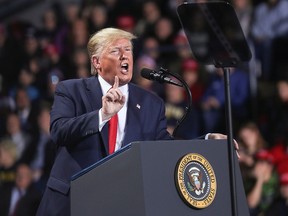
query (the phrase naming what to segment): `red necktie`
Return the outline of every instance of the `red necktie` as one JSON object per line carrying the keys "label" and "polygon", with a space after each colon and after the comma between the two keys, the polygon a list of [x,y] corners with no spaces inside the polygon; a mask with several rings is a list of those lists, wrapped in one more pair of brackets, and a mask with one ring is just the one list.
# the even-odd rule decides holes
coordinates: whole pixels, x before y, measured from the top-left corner
{"label": "red necktie", "polygon": [[110,119],[109,124],[109,154],[111,154],[115,151],[115,147],[117,134],[118,118],[118,115],[116,114]]}

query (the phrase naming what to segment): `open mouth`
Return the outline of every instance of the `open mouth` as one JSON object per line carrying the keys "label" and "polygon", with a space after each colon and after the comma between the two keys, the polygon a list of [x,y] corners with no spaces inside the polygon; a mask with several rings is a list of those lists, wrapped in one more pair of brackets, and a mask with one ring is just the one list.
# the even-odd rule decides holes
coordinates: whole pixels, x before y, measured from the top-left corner
{"label": "open mouth", "polygon": [[121,63],[121,71],[124,72],[128,72],[129,65],[127,63],[123,63],[122,65]]}

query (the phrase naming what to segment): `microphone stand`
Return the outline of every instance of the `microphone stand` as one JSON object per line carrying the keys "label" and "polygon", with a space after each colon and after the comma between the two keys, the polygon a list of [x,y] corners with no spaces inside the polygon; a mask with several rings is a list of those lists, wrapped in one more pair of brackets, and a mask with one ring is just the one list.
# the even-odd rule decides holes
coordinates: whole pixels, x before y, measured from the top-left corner
{"label": "microphone stand", "polygon": [[180,75],[169,72],[167,69],[161,68],[160,67],[160,71],[164,74],[168,74],[173,77],[180,81],[182,85],[178,85],[176,86],[184,87],[186,92],[188,96],[188,106],[185,108],[185,112],[180,120],[178,121],[176,126],[173,132],[172,136],[175,138],[178,130],[180,126],[184,121],[187,117],[190,112],[191,112],[192,106],[192,94],[189,87],[185,81]]}

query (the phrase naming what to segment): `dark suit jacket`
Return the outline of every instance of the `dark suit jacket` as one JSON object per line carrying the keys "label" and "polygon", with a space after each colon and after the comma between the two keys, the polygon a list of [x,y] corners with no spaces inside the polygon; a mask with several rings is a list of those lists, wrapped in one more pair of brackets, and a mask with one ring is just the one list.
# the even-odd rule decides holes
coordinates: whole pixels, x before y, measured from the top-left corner
{"label": "dark suit jacket", "polygon": [[[58,83],[55,95],[54,102],[51,113],[51,138],[58,147],[58,153],[47,184],[48,190],[63,194],[69,198],[70,181],[71,176],[94,163],[100,160],[108,155],[108,124],[104,125],[100,133],[98,125],[99,123],[98,114],[99,110],[102,106],[102,94],[100,85],[97,76],[86,79],[68,80]],[[166,123],[164,103],[161,99],[154,94],[138,87],[130,82],[129,87],[129,96],[127,112],[127,116],[123,146],[135,141],[172,139],[166,129]],[[52,193],[45,193],[42,201],[45,202],[49,199],[53,199]],[[54,209],[62,203],[58,203],[57,206],[50,206],[49,209]]]}
{"label": "dark suit jacket", "polygon": [[[17,205],[17,209],[15,212],[15,216],[33,216],[35,215],[41,199],[41,193],[36,189],[35,189],[33,185],[30,185],[27,189],[26,194],[21,198],[20,199],[18,204]],[[14,185],[15,184],[10,184],[0,188],[0,216],[8,216],[9,212],[11,198]]]}

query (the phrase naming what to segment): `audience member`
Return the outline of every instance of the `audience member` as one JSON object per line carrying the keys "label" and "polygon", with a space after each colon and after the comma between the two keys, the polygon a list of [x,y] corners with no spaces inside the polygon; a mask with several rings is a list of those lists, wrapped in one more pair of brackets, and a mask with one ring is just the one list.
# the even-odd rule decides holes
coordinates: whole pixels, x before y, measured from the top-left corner
{"label": "audience member", "polygon": [[[226,129],[220,124],[224,122],[223,120],[225,117],[224,113],[225,109],[225,90],[224,73],[221,68],[217,68],[215,73],[212,74],[202,99],[202,106],[204,126],[204,132],[211,131],[222,131]],[[247,73],[241,70],[236,68],[232,68],[230,72],[230,84],[231,104],[233,112],[233,116],[235,120],[235,123],[239,123],[247,118],[247,102],[249,98],[249,79]]]}
{"label": "audience member", "polygon": [[[193,128],[194,133],[193,137],[195,137],[200,136],[203,132],[203,127],[204,127],[202,119],[201,98],[202,98],[205,91],[206,86],[204,81],[203,80],[204,75],[204,71],[201,71],[200,66],[197,62],[197,61],[192,58],[188,58],[188,59],[183,60],[181,67],[181,71],[180,73],[187,84],[191,92],[192,96],[192,107],[190,115],[190,127]],[[185,100],[187,104],[188,102],[188,96],[186,92],[185,93]]]}
{"label": "audience member", "polygon": [[16,145],[16,150],[17,160],[19,160],[22,156],[24,151],[27,147],[31,139],[30,135],[21,128],[20,120],[16,113],[11,113],[7,115],[6,125],[7,135]]}
{"label": "audience member", "polygon": [[42,18],[43,24],[42,29],[41,27],[40,32],[42,39],[45,39],[45,44],[55,44],[56,47],[60,55],[63,54],[66,45],[65,40],[67,36],[67,26],[64,25],[65,22],[62,18],[61,20],[63,12],[61,10],[59,3],[54,3],[52,6],[45,11]]}
{"label": "audience member", "polygon": [[40,44],[38,39],[39,35],[39,30],[36,28],[31,26],[30,28],[29,26],[25,32],[24,43],[23,52],[23,56],[22,58],[24,59],[23,63],[27,63],[27,61],[31,58],[41,55],[41,49]]}
{"label": "audience member", "polygon": [[[15,111],[15,102],[13,98],[7,95],[3,94],[0,93],[0,122],[4,122],[6,121],[6,118],[8,114],[14,111]],[[0,124],[0,137],[3,137],[5,135],[6,131],[6,125],[3,123],[4,124]]]}
{"label": "audience member", "polygon": [[15,38],[13,38],[6,25],[0,22],[0,69],[1,73],[0,75],[3,80],[2,83],[2,90],[0,90],[0,92],[2,91],[7,92],[8,89],[15,84],[15,77],[17,77],[19,71],[21,66],[20,64],[15,64],[15,62],[21,62],[21,52],[17,51],[22,49],[20,45]]}
{"label": "audience member", "polygon": [[135,34],[137,35],[141,35],[141,36],[145,35],[145,37],[150,35],[151,36],[154,30],[154,26],[157,21],[162,17],[162,14],[160,9],[156,2],[157,1],[150,0],[148,1],[143,1],[141,6],[142,12],[141,16],[135,27]]}
{"label": "audience member", "polygon": [[[198,107],[205,90],[205,85],[203,80],[202,80],[205,75],[201,72],[200,66],[195,59],[191,58],[189,58],[182,61],[181,70],[181,74],[184,80],[187,84],[192,94],[193,106]],[[187,94],[186,97],[187,99]]]}
{"label": "audience member", "polygon": [[253,18],[253,6],[251,0],[232,0],[232,5],[233,5],[238,18],[240,24],[246,39],[250,37],[251,31],[251,25]]}
{"label": "audience member", "polygon": [[162,98],[165,98],[165,92],[162,85],[160,83],[156,82],[154,82],[151,80],[146,79],[141,76],[140,73],[143,68],[146,68],[152,70],[158,70],[157,64],[156,63],[154,59],[149,56],[144,54],[137,59],[135,63],[135,66],[133,74],[133,82],[137,83],[140,86],[145,89],[153,92]]}
{"label": "audience member", "polygon": [[50,113],[51,105],[45,101],[41,102],[41,107],[37,116],[37,130],[28,146],[23,153],[22,158],[20,162],[23,163],[28,164],[32,171],[33,177],[33,182],[35,182],[35,187],[42,193],[43,193],[53,164],[56,151],[52,142],[49,129],[50,125]]}
{"label": "audience member", "polygon": [[21,129],[25,131],[29,131],[33,130],[33,125],[35,125],[36,119],[34,115],[33,114],[34,111],[37,110],[37,101],[33,102],[30,99],[25,88],[22,88],[20,87],[16,89],[15,100],[16,107],[15,111],[18,116],[20,120]]}
{"label": "audience member", "polygon": [[[251,184],[247,188],[247,201],[251,216],[257,216],[264,213],[269,207],[272,203],[274,199],[278,196],[277,192],[279,188],[278,187],[278,176],[273,163],[273,157],[270,152],[266,150],[263,150],[256,154],[256,160],[252,171],[252,175],[250,180],[246,179]],[[245,183],[248,184],[248,182]]]}
{"label": "audience member", "polygon": [[288,81],[284,79],[277,82],[276,83],[276,97],[272,98],[272,99],[269,104],[270,118],[270,123],[271,123],[268,128],[270,134],[273,134],[274,140],[271,141],[284,140],[288,140],[288,87]]}
{"label": "audience member", "polygon": [[68,26],[72,26],[70,25],[79,18],[81,14],[81,4],[76,1],[67,1],[69,2],[65,4],[63,8],[64,8],[65,18],[66,23],[67,21]]}
{"label": "audience member", "polygon": [[59,82],[64,79],[62,72],[56,69],[51,71],[50,71],[47,77],[46,82],[46,90],[42,95],[42,99],[51,103],[51,105],[54,99],[54,95],[56,87]]}
{"label": "audience member", "polygon": [[35,215],[39,204],[41,199],[41,193],[35,189],[33,183],[32,178],[32,174],[31,170],[28,165],[22,164],[17,165],[16,173],[15,184],[14,184],[0,188],[0,207],[1,205],[0,212],[0,216],[14,215],[17,216],[30,216]]}
{"label": "audience member", "polygon": [[73,74],[73,77],[78,76],[77,74],[79,73],[78,70],[82,68],[85,69],[89,73],[87,74],[82,74],[86,77],[88,77],[90,73],[89,67],[90,63],[89,57],[87,54],[86,49],[83,48],[85,47],[77,47],[79,48],[75,48],[74,53],[73,51],[71,58],[70,56],[71,61],[70,66],[71,64],[71,69],[69,70],[73,71],[70,73]]}
{"label": "audience member", "polygon": [[174,32],[176,31],[173,23],[171,19],[167,17],[161,17],[155,22],[153,34],[157,41],[158,41],[161,60],[161,64],[166,65],[174,59],[174,57],[173,42],[175,37],[175,33]]}
{"label": "audience member", "polygon": [[17,161],[18,157],[17,156],[17,148],[15,143],[9,138],[2,138],[0,141],[0,186],[13,183],[15,180],[15,176]]}
{"label": "audience member", "polygon": [[266,140],[264,138],[258,126],[253,122],[249,122],[242,124],[238,131],[238,139],[240,148],[239,152],[240,156],[239,160],[242,171],[242,174],[245,179],[246,174],[245,172],[250,170],[254,166],[255,162],[255,158],[256,154],[260,151],[268,148],[268,144]]}
{"label": "audience member", "polygon": [[44,50],[44,54],[48,64],[47,67],[48,73],[53,70],[60,70],[62,74],[63,72],[64,77],[68,78],[72,76],[70,71],[67,70],[67,61],[66,56],[62,55],[61,55],[59,50],[55,44],[47,44],[47,45]]}
{"label": "audience member", "polygon": [[182,73],[178,70],[181,70],[182,62],[188,59],[192,58],[192,53],[186,36],[185,35],[184,31],[179,31],[175,37],[173,41],[174,51],[175,52],[173,60],[167,63],[168,66],[167,66],[170,71],[174,71],[180,74]]}
{"label": "audience member", "polygon": [[134,17],[130,15],[121,15],[116,18],[116,26],[121,29],[129,32],[134,33],[135,23]]}
{"label": "audience member", "polygon": [[10,89],[10,96],[15,97],[16,93],[18,87],[25,89],[29,98],[29,100],[34,101],[40,98],[40,93],[39,89],[36,88],[34,84],[35,82],[35,78],[34,74],[28,69],[29,68],[23,67],[20,71],[18,78],[18,83]]}
{"label": "audience member", "polygon": [[273,40],[278,37],[284,36],[288,37],[288,22],[284,21],[288,19],[288,2],[285,0],[265,0],[265,1],[257,5],[254,10],[255,14],[253,20],[251,28],[251,32],[254,43],[255,49],[255,54],[257,59],[261,62],[262,66],[262,79],[267,80],[272,79],[271,63],[272,51]]}
{"label": "audience member", "polygon": [[[89,30],[89,34],[93,34],[92,33],[108,26],[109,24],[108,10],[107,9],[104,4],[98,3],[95,4],[86,6],[89,8],[88,25]],[[87,44],[87,41],[86,42]]]}
{"label": "audience member", "polygon": [[277,195],[277,174],[274,167],[275,161],[274,155],[268,150],[268,145],[257,125],[253,122],[247,122],[241,126],[238,132],[238,138],[240,150],[239,152],[240,156],[239,161],[245,189],[247,197],[247,201],[251,216],[256,216],[266,211],[269,206]]}
{"label": "audience member", "polygon": [[[183,93],[184,89],[178,86],[166,84],[165,87],[166,96],[165,99],[165,110],[166,110],[165,114],[167,121],[167,131],[172,135],[175,128],[184,115],[186,110],[187,104]],[[189,126],[189,130],[187,127],[188,133],[192,131],[192,130]],[[179,134],[176,135],[179,136]],[[185,131],[185,126],[184,129]]]}
{"label": "audience member", "polygon": [[286,216],[288,211],[288,162],[287,158],[285,162],[284,160],[281,165],[281,169],[278,170],[279,174],[279,180],[280,188],[279,195],[269,207],[264,215],[267,216]]}
{"label": "audience member", "polygon": [[145,37],[143,41],[143,45],[142,50],[143,50],[141,54],[144,55],[144,54],[152,58],[156,62],[157,66],[160,62],[160,52],[159,43],[156,39],[155,37],[151,36],[147,37]]}

